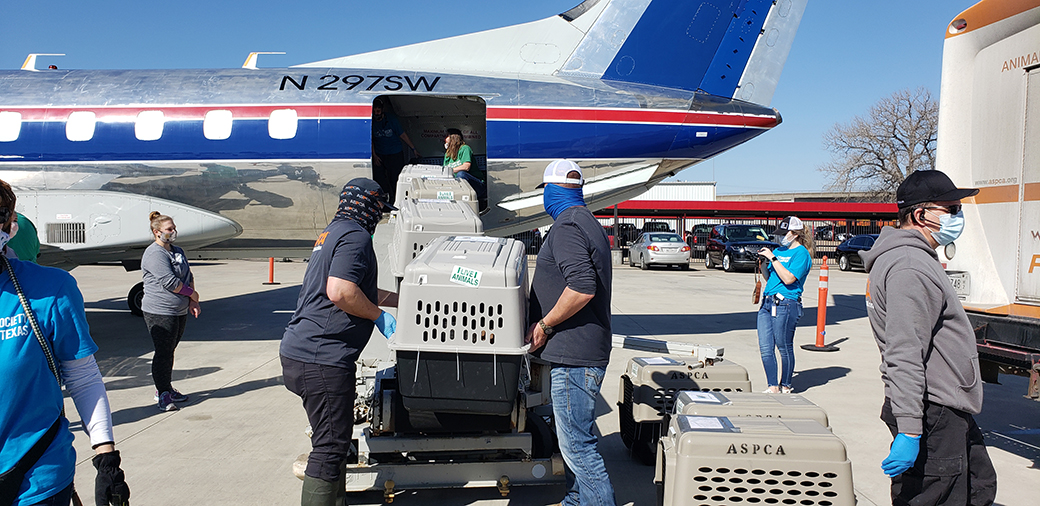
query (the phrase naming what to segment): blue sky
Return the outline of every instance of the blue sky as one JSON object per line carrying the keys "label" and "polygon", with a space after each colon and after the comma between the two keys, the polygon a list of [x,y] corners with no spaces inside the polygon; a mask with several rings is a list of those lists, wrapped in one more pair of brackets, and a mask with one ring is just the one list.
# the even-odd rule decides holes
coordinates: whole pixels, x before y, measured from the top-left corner
{"label": "blue sky", "polygon": [[[447,2],[396,0],[392,2],[228,0],[161,2],[142,0],[97,1],[5,0],[0,3],[0,69],[18,69],[28,53],[67,53],[66,57],[41,59],[38,68],[52,63],[62,68],[118,69],[147,68],[215,68],[240,66],[250,51],[284,51],[288,54],[261,57],[261,67],[281,67],[537,20],[575,7],[580,0],[454,0]],[[831,158],[822,143],[823,134],[834,125],[865,113],[870,105],[900,89],[925,87],[938,99],[943,38],[947,24],[976,0],[875,0],[868,2],[840,0],[810,0],[772,103],[783,115],[783,125],[733,150],[681,173],[678,180],[718,181],[718,194],[821,190],[825,183],[817,168]]]}

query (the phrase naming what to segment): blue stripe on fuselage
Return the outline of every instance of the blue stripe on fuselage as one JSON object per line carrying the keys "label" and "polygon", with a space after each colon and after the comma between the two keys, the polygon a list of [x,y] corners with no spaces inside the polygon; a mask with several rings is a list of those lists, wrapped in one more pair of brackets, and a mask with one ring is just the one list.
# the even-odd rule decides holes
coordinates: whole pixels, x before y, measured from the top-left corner
{"label": "blue stripe on fuselage", "polygon": [[[369,119],[300,119],[295,138],[283,140],[269,138],[266,120],[236,120],[229,138],[225,140],[209,140],[204,137],[202,121],[183,120],[166,122],[160,140],[140,141],[135,138],[134,124],[130,122],[97,122],[94,137],[87,141],[72,142],[66,139],[65,122],[24,122],[18,140],[0,143],[0,164],[27,162],[155,161],[174,160],[365,159],[370,157],[371,124]],[[510,121],[494,120],[487,122],[487,155],[489,159],[602,158],[662,158],[695,159],[727,149],[765,131],[757,128],[721,127],[699,125],[533,121]],[[708,137],[696,137],[696,132],[708,132]]]}

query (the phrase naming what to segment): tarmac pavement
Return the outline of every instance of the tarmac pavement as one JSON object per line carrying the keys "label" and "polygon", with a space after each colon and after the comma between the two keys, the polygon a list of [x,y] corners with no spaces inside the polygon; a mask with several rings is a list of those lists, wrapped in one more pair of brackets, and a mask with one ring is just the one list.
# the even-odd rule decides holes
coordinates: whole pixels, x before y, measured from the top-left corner
{"label": "tarmac pavement", "polygon": [[[173,376],[175,387],[192,398],[179,411],[164,413],[157,410],[150,375],[151,344],[142,319],[128,313],[124,296],[141,275],[115,266],[82,266],[72,271],[84,295],[92,335],[100,348],[97,355],[112,405],[117,444],[132,493],[132,505],[247,505],[298,504],[301,483],[291,472],[292,461],[310,449],[304,430],[308,424],[299,399],[282,386],[278,342],[295,305],[306,262],[276,263],[276,285],[267,285],[267,260],[195,263],[192,267],[202,300],[202,316],[191,320],[177,352]],[[840,352],[824,353],[796,349],[795,390],[827,410],[833,431],[845,441],[852,464],[859,504],[888,504],[888,481],[879,468],[892,438],[878,416],[884,393],[878,371],[879,355],[867,322],[863,296],[866,274],[830,269],[827,342],[839,342]],[[755,392],[765,388],[755,329],[757,308],[750,302],[753,274],[703,270],[703,263],[695,260],[690,271],[614,267],[613,331],[619,334],[725,347],[725,358],[747,367]],[[1040,403],[1025,399],[1026,379],[1001,375],[1002,385],[985,385],[985,411],[978,417],[998,473],[998,504],[1010,506],[1040,504],[1036,485],[1040,480]],[[617,410],[619,379],[630,358],[649,354],[615,348],[597,407],[600,446],[620,504],[651,505],[656,501],[652,469],[631,459],[619,436]],[[401,491],[395,504],[554,504],[563,497],[563,486],[516,488],[504,499],[493,489],[420,491]],[[73,422],[78,456],[76,487],[86,499],[93,490],[92,452],[70,398],[65,406]],[[796,334],[796,345],[813,343],[817,314],[817,269],[806,284],[805,309]],[[382,493],[349,494],[348,504],[382,504]],[[388,356],[384,339],[376,331],[364,355]],[[377,249],[386,243],[386,227],[379,227]],[[381,275],[381,287],[392,287],[387,275]]]}

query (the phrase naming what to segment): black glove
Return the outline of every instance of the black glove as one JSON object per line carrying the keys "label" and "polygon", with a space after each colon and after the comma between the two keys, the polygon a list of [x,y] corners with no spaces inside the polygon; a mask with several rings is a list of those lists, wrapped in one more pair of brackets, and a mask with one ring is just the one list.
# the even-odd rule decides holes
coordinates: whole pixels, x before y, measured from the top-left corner
{"label": "black glove", "polygon": [[121,462],[119,451],[97,454],[92,460],[94,466],[97,470],[97,475],[95,483],[95,496],[96,506],[129,506],[130,489],[126,483],[124,473],[119,467]]}

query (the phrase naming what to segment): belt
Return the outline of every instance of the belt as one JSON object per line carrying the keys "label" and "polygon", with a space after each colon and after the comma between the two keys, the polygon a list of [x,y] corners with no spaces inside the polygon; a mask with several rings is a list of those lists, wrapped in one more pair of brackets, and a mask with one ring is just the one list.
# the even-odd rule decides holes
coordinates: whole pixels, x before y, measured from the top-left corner
{"label": "belt", "polygon": [[774,304],[778,304],[782,301],[787,300],[791,300],[795,302],[801,303],[801,297],[794,298],[786,297],[781,294],[777,293],[766,297],[772,299]]}

